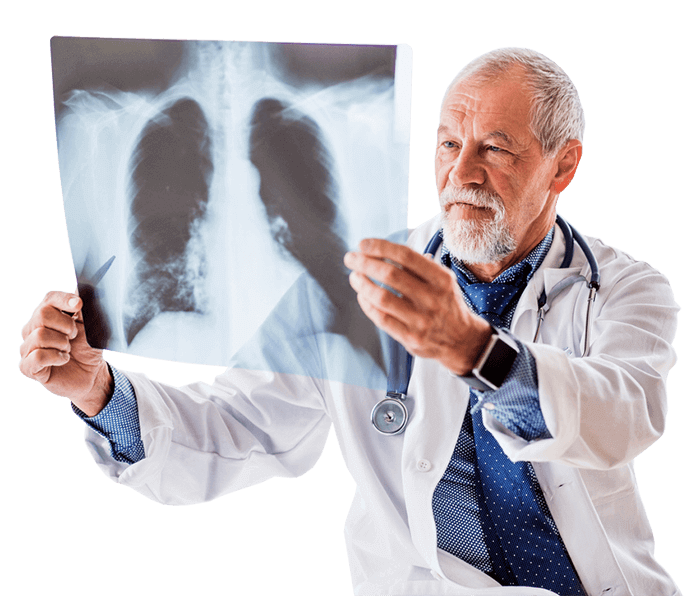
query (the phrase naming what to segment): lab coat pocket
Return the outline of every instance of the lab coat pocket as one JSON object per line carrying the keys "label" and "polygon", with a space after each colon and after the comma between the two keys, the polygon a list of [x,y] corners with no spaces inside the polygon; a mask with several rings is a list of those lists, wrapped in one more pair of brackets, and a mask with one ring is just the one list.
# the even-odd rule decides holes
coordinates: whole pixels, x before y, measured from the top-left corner
{"label": "lab coat pocket", "polygon": [[595,507],[598,508],[603,505],[634,493],[637,487],[636,480],[631,463],[617,468],[608,470],[597,470],[581,469],[580,473]]}
{"label": "lab coat pocket", "polygon": [[615,544],[626,544],[625,552],[632,553],[649,548],[653,549],[654,534],[641,497],[633,469],[634,463],[612,470],[601,471],[593,470],[581,470],[581,475],[590,495],[597,513],[608,537]]}

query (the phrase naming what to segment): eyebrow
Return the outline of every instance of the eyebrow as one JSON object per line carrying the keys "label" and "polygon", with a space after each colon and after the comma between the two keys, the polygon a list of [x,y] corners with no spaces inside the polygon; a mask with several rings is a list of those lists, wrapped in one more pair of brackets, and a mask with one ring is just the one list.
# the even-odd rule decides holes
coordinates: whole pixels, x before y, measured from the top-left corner
{"label": "eyebrow", "polygon": [[495,130],[489,132],[484,136],[487,138],[492,138],[494,137],[502,139],[505,143],[514,146],[518,144],[505,132],[501,130]]}

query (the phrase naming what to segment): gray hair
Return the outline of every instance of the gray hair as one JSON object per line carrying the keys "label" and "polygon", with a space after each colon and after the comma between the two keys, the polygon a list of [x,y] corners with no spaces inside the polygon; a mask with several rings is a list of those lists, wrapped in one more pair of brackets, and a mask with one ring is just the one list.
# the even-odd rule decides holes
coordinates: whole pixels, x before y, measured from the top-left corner
{"label": "gray hair", "polygon": [[448,88],[445,97],[463,80],[469,79],[478,84],[492,82],[500,78],[513,66],[518,64],[525,67],[527,79],[526,84],[532,95],[532,103],[530,111],[530,127],[534,135],[540,143],[545,157],[551,157],[571,139],[582,140],[585,124],[583,111],[576,88],[566,73],[554,62],[545,56],[532,50],[520,48],[504,48],[491,51],[473,60],[459,72]]}

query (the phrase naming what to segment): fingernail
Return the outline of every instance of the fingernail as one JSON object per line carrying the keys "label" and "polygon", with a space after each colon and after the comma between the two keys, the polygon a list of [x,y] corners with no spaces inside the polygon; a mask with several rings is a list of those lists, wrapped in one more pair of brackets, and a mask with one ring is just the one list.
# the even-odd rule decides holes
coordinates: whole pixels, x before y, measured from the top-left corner
{"label": "fingernail", "polygon": [[71,299],[70,299],[68,303],[69,307],[73,308],[77,306],[79,302],[79,298],[75,297]]}

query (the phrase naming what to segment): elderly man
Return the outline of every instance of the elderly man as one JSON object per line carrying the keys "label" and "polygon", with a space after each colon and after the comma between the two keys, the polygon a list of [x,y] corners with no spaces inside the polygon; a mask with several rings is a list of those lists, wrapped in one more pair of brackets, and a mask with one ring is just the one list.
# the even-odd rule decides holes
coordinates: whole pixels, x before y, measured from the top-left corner
{"label": "elderly man", "polygon": [[[410,234],[407,247],[376,239],[366,240],[344,259],[361,308],[389,337],[389,374],[346,340],[324,330],[322,321],[294,325],[296,309],[320,299],[312,283],[288,298],[215,384],[177,389],[109,368],[98,352],[86,346],[81,325],[69,314],[81,308],[78,297],[51,292],[24,328],[21,370],[55,392],[68,396],[89,425],[88,439],[98,463],[116,480],[164,503],[189,503],[209,499],[276,475],[299,475],[314,465],[333,421],[347,465],[359,488],[347,524],[348,548],[355,594],[408,595],[672,595],[678,588],[652,557],[653,540],[632,473],[632,459],[660,436],[664,425],[666,376],[675,359],[671,345],[678,311],[664,276],[597,240],[586,241],[555,215],[558,196],[572,180],[582,153],[583,115],[574,85],[556,64],[530,50],[496,50],[469,64],[449,87],[442,106],[436,153],[436,175],[442,214]],[[388,377],[389,398],[374,382]]]}

